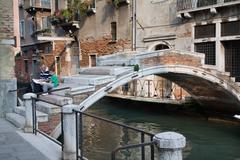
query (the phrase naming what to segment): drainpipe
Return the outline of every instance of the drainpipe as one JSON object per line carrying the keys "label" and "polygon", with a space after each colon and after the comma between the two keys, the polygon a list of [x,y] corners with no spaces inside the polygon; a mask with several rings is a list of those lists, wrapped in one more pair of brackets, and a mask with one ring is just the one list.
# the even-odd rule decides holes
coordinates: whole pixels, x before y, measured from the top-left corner
{"label": "drainpipe", "polygon": [[132,0],[132,51],[135,51],[136,49],[136,2],[137,4],[136,0]]}
{"label": "drainpipe", "polygon": [[67,75],[70,76],[71,74],[71,42],[67,42],[66,45],[66,54],[65,59],[67,67]]}

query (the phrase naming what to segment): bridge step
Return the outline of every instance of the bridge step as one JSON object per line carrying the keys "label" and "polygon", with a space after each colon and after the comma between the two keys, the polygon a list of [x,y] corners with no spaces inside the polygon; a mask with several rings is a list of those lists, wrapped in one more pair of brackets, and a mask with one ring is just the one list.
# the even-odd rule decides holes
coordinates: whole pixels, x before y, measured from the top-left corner
{"label": "bridge step", "polygon": [[61,112],[61,108],[58,106],[47,103],[46,102],[38,101],[37,103],[36,101],[37,110],[49,115],[56,114],[60,113]]}
{"label": "bridge step", "polygon": [[80,68],[79,72],[80,76],[81,74],[90,75],[108,75],[117,76],[122,74],[125,73],[133,71],[133,67],[128,67],[106,66],[95,66],[97,67],[85,68]]}
{"label": "bridge step", "polygon": [[68,84],[75,83],[79,83],[83,85],[92,85],[94,86],[103,84],[108,83],[115,80],[116,79],[115,76],[101,75],[103,76],[97,75],[77,75],[79,76],[64,77],[63,80],[64,78],[64,83]]}
{"label": "bridge step", "polygon": [[13,124],[15,126],[21,129],[23,129],[25,125],[25,117],[22,116],[16,113],[6,113],[6,120],[7,120]]}
{"label": "bridge step", "polygon": [[53,103],[57,105],[62,106],[69,104],[72,104],[73,102],[72,98],[60,96],[51,94],[47,94],[49,95],[40,95],[39,98],[43,100],[47,101],[51,103]]}
{"label": "bridge step", "polygon": [[[37,117],[37,121],[40,122],[47,122],[48,120],[48,114],[42,113],[44,112],[36,111]],[[26,108],[22,106],[20,107],[16,107],[14,108],[14,112],[20,115],[25,117],[26,113],[26,110],[25,112]]]}
{"label": "bridge step", "polygon": [[[72,95],[70,96],[75,95],[86,93],[95,91],[95,86],[90,85],[76,84],[78,83],[73,83],[71,84],[61,84],[61,88],[68,87],[72,88],[71,89],[65,90],[54,92],[53,92],[50,94],[61,96]],[[55,88],[58,89],[60,88]]]}

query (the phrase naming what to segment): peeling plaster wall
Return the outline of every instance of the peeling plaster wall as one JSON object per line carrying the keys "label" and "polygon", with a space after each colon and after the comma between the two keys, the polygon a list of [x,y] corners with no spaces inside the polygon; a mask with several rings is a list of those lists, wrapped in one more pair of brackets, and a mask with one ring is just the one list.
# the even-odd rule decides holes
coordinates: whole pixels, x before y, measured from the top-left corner
{"label": "peeling plaster wall", "polygon": [[[14,64],[15,66],[14,57],[14,48],[10,46],[0,44],[0,117],[4,117],[6,112],[11,112],[14,106],[15,108],[16,104],[17,97],[16,96],[16,92],[11,92],[10,94],[9,90],[13,90],[17,88],[14,70]],[[0,39],[8,39],[13,38],[14,34],[13,11],[13,1],[11,0],[5,1],[7,0],[0,0]]]}

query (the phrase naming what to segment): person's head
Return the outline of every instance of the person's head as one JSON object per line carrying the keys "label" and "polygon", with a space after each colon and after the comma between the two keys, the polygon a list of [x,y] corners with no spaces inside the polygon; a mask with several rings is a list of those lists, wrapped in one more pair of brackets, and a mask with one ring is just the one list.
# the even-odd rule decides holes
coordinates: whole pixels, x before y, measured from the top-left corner
{"label": "person's head", "polygon": [[40,68],[42,69],[40,70],[44,70],[43,71],[47,69],[45,68],[47,68],[45,64],[42,64]]}

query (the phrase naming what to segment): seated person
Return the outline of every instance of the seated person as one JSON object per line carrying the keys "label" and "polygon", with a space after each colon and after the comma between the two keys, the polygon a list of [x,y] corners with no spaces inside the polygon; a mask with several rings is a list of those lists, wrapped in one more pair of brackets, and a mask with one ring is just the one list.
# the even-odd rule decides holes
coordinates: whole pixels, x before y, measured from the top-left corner
{"label": "seated person", "polygon": [[41,71],[40,76],[41,79],[49,79],[47,78],[51,77],[48,67],[43,64],[40,68]]}
{"label": "seated person", "polygon": [[47,80],[46,82],[41,84],[43,89],[43,92],[48,92],[48,90],[56,87],[59,85],[59,81],[57,76],[54,72],[50,71],[50,75],[51,75],[49,83]]}

